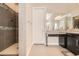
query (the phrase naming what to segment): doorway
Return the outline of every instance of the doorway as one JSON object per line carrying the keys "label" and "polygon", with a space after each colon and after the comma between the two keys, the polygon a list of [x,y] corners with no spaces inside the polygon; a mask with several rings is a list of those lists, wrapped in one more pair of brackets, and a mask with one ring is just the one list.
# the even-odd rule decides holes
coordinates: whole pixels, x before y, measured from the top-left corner
{"label": "doorway", "polygon": [[32,16],[33,20],[32,18],[33,25],[32,29],[33,27],[33,44],[45,44],[45,25],[46,13],[46,8],[42,7],[35,7],[33,8],[32,9]]}

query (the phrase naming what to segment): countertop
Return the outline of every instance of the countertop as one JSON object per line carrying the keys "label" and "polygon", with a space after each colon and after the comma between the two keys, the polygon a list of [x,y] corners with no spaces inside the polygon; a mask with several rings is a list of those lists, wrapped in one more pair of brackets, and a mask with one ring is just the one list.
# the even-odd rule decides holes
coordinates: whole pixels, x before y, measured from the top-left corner
{"label": "countertop", "polygon": [[64,34],[68,33],[79,34],[79,29],[71,29],[73,30],[61,31],[50,31],[46,33],[48,34]]}
{"label": "countertop", "polygon": [[47,34],[66,34],[66,32],[57,32],[53,31],[55,32],[47,32]]}

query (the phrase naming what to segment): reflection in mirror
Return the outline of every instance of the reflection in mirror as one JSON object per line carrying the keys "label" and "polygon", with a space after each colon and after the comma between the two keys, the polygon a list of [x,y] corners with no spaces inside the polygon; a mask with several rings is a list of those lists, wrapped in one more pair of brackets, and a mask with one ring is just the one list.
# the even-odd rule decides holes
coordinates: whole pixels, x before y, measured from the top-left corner
{"label": "reflection in mirror", "polygon": [[65,20],[66,18],[62,16],[57,16],[56,18],[55,16],[55,20],[54,29],[56,31],[61,31],[66,29],[65,22]]}
{"label": "reflection in mirror", "polygon": [[58,24],[59,23],[55,22],[54,30],[58,30]]}
{"label": "reflection in mirror", "polygon": [[74,28],[77,29],[79,28],[79,15],[74,17],[73,18],[74,23],[72,24],[74,24]]}
{"label": "reflection in mirror", "polygon": [[58,15],[54,16],[56,15],[52,15],[52,13],[47,13],[46,16],[46,31],[62,31],[71,30],[75,28],[79,28],[79,16],[72,17],[72,13],[71,15],[70,13],[61,15],[62,14]]}
{"label": "reflection in mirror", "polygon": [[52,13],[47,13],[46,16],[46,31],[52,31]]}

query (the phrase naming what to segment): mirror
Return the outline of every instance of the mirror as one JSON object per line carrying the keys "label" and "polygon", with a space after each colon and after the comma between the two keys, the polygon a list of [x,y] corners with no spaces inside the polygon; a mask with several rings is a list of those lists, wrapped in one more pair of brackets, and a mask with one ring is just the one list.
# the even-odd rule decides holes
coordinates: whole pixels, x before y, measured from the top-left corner
{"label": "mirror", "polygon": [[53,25],[52,18],[52,13],[47,13],[46,16],[46,31],[52,31],[53,27],[51,26]]}
{"label": "mirror", "polygon": [[73,18],[74,23],[73,21],[73,27],[77,29],[79,28],[79,15],[74,17]]}
{"label": "mirror", "polygon": [[55,19],[54,29],[55,31],[59,31],[60,30],[61,31],[66,29],[66,17],[64,16],[56,16]]}
{"label": "mirror", "polygon": [[74,16],[74,18],[71,13],[67,14],[60,15],[62,14],[54,16],[52,13],[47,13],[46,16],[46,31],[62,31],[71,30],[77,28],[79,28],[79,14],[78,16]]}

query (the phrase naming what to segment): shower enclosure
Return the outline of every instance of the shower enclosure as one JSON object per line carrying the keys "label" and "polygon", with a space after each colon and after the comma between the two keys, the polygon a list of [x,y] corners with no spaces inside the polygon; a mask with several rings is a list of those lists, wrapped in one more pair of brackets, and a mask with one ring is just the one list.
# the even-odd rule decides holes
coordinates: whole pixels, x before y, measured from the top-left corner
{"label": "shower enclosure", "polygon": [[1,5],[0,3],[0,52],[7,48],[15,43],[18,43],[18,13],[17,13],[6,5],[7,4],[2,3]]}

